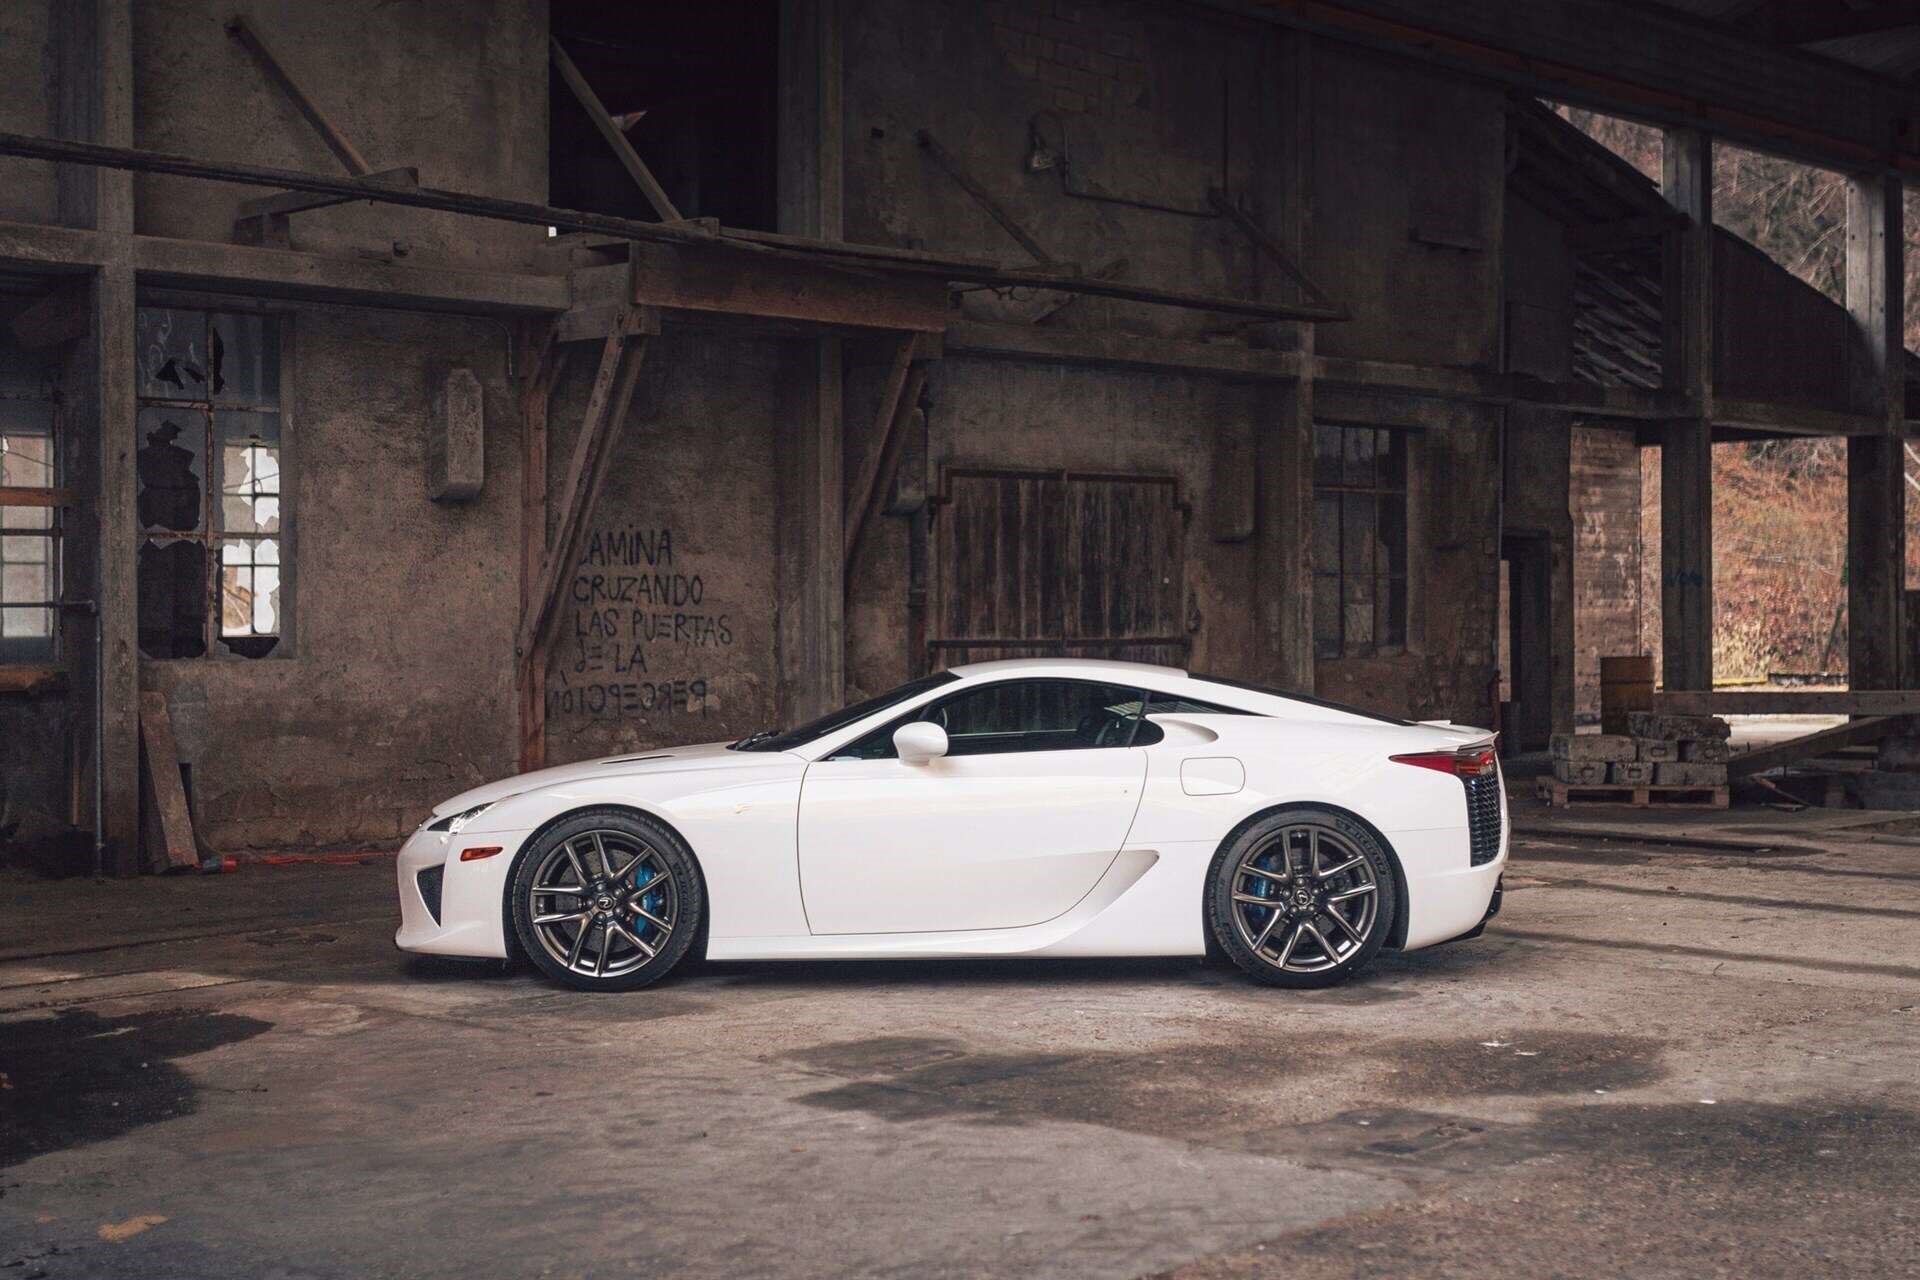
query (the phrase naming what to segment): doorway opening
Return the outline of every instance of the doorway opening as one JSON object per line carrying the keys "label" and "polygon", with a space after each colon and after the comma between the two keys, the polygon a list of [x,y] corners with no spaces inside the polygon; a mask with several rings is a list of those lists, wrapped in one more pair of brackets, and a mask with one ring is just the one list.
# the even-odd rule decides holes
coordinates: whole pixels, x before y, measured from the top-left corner
{"label": "doorway opening", "polygon": [[[775,230],[779,29],[776,0],[708,0],[645,20],[632,7],[573,0],[551,0],[551,31],[683,217],[712,217],[731,227]],[[656,213],[557,71],[550,74],[549,200],[558,207],[651,220]]]}

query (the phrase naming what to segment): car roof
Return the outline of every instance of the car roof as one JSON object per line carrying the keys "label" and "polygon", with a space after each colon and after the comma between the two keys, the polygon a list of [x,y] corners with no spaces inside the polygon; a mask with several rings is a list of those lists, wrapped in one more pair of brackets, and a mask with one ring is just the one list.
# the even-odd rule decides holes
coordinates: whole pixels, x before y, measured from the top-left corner
{"label": "car roof", "polygon": [[1126,681],[1142,679],[1184,679],[1188,673],[1182,669],[1168,666],[1115,660],[1071,658],[1014,658],[962,664],[948,668],[952,673],[964,679],[1026,675],[1054,677],[1072,677]]}

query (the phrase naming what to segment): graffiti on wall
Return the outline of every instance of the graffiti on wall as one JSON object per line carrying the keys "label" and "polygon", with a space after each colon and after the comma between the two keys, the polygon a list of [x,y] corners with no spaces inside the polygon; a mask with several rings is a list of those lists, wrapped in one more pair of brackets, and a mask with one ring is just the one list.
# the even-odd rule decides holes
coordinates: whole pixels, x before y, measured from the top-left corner
{"label": "graffiti on wall", "polygon": [[734,634],[729,615],[708,605],[706,578],[698,563],[677,558],[671,529],[628,525],[594,530],[569,585],[567,631],[560,648],[561,659],[547,693],[549,714],[604,719],[683,713],[705,716],[711,709],[715,652],[733,646]]}

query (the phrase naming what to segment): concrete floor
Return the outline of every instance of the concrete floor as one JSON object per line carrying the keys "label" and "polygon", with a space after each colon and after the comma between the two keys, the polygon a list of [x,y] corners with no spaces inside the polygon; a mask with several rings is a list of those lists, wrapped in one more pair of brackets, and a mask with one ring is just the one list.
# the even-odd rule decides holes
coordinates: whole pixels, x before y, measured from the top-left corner
{"label": "concrete floor", "polygon": [[[391,949],[390,864],[250,867],[237,875],[113,883],[0,880],[9,907],[0,970],[0,1276],[1023,1276],[1870,1275],[1913,1274],[1920,1242],[1920,843],[1855,824],[1889,815],[1727,814],[1638,826],[1607,810],[1556,823],[1527,808],[1503,915],[1483,940],[1387,961],[1342,990],[1298,995],[1250,987],[1231,969],[1186,962],[710,966],[624,998],[570,994],[522,972],[409,962]],[[1646,844],[1649,830],[1696,843]]]}

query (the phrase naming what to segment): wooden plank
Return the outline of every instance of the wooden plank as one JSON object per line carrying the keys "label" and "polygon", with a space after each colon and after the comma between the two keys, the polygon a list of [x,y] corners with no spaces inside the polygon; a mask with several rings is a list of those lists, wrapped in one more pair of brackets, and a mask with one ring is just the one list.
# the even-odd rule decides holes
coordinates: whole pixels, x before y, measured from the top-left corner
{"label": "wooden plank", "polygon": [[29,694],[61,687],[65,681],[66,673],[63,667],[44,665],[25,665],[8,664],[0,666],[0,693],[19,694]]}
{"label": "wooden plank", "polygon": [[271,80],[281,89],[350,173],[360,176],[371,174],[371,167],[359,151],[294,80],[286,65],[256,28],[240,15],[234,15],[226,25],[226,32],[253,55]]}
{"label": "wooden plank", "polygon": [[1920,690],[1746,691],[1666,691],[1655,693],[1654,709],[1660,712],[1694,715],[1752,715],[1756,714],[1894,716],[1920,714]]}
{"label": "wooden plank", "polygon": [[550,51],[553,64],[570,90],[662,221],[679,221],[682,216],[628,140],[558,40],[550,37]]}
{"label": "wooden plank", "polygon": [[722,250],[699,252],[676,246],[635,244],[632,255],[632,301],[650,306],[814,322],[823,324],[932,333],[943,331],[950,317],[950,300],[945,281],[936,277],[903,277],[845,270],[830,263],[744,257]]}
{"label": "wooden plank", "polygon": [[603,483],[614,440],[619,433],[636,384],[644,349],[645,317],[637,312],[625,331],[612,333],[604,341],[601,359],[559,497],[560,522],[526,606],[516,645],[523,662],[542,662],[560,608],[568,574],[578,558],[593,504]]}
{"label": "wooden plank", "polygon": [[62,508],[76,505],[76,496],[71,489],[24,486],[0,486],[0,507]]}
{"label": "wooden plank", "polygon": [[[286,191],[263,197],[253,198],[241,202],[236,213],[236,222],[256,218],[283,217],[296,213],[349,203],[357,198],[334,193],[328,194],[310,192]],[[365,181],[390,185],[398,189],[418,189],[418,168],[408,166],[363,174]]]}
{"label": "wooden plank", "polygon": [[164,693],[150,692],[141,693],[139,718],[145,793],[150,802],[148,830],[155,838],[155,846],[151,851],[161,870],[192,868],[199,866],[198,848],[183,785],[178,755]]}
{"label": "wooden plank", "polygon": [[1570,784],[1546,777],[1537,781],[1537,796],[1554,807],[1612,806],[1645,809],[1675,809],[1722,810],[1729,807],[1730,793],[1727,787],[1695,787],[1652,785]]}
{"label": "wooden plank", "polygon": [[843,578],[850,578],[864,529],[883,499],[883,476],[888,470],[888,454],[893,451],[897,463],[896,437],[903,434],[900,424],[902,405],[910,406],[913,397],[906,395],[916,343],[914,334],[905,334],[897,341],[886,380],[883,384],[873,429],[869,437],[871,451],[861,476],[852,491],[854,502],[851,519],[846,524],[843,551]]}
{"label": "wooden plank", "polygon": [[1899,715],[1856,719],[1841,725],[1749,751],[1732,757],[1728,764],[1729,777],[1745,777],[1845,748],[1871,743],[1900,730],[1909,721]]}

